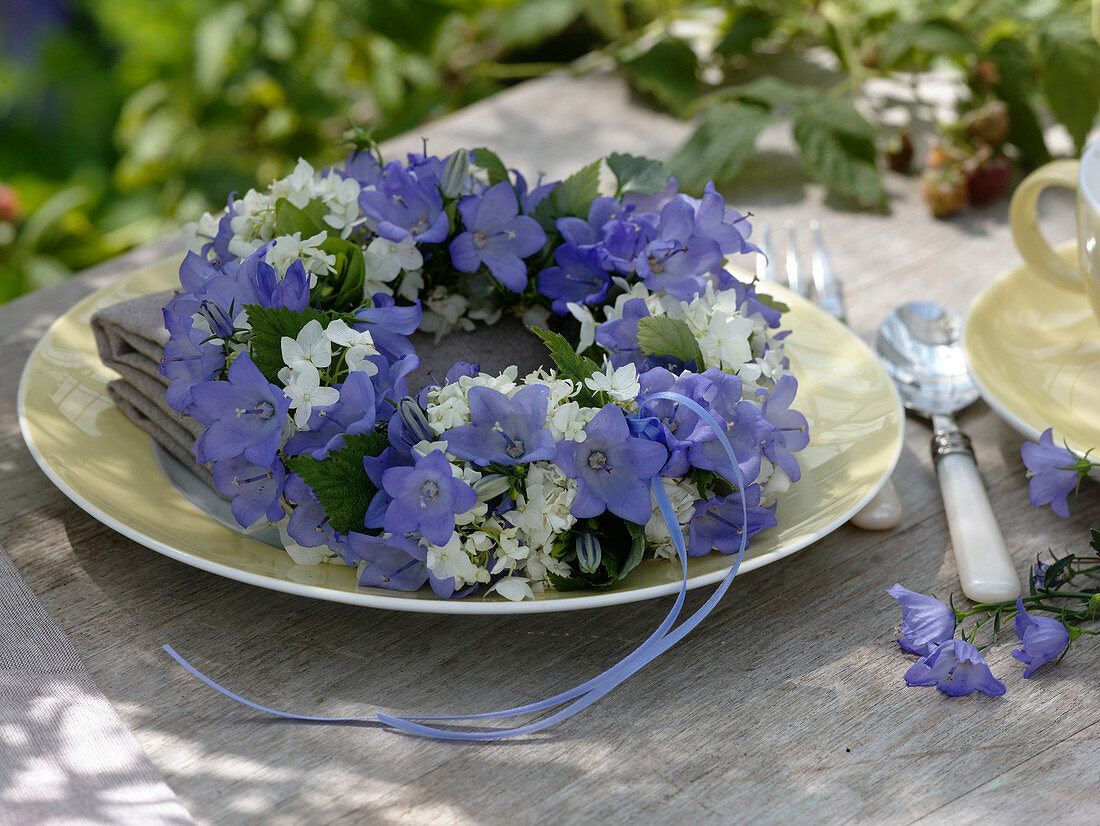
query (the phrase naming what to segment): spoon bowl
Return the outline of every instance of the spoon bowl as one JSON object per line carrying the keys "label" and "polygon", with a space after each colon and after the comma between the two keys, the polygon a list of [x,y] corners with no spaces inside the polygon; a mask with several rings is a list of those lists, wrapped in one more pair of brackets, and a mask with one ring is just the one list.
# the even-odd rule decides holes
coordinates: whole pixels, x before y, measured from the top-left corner
{"label": "spoon bowl", "polygon": [[963,591],[974,602],[1001,602],[1015,599],[1021,593],[1020,582],[979,476],[970,439],[957,428],[952,415],[973,403],[980,396],[967,368],[960,340],[961,325],[958,316],[934,303],[920,302],[901,305],[889,314],[878,329],[873,348],[897,387],[905,407],[930,420],[933,428],[932,451]]}

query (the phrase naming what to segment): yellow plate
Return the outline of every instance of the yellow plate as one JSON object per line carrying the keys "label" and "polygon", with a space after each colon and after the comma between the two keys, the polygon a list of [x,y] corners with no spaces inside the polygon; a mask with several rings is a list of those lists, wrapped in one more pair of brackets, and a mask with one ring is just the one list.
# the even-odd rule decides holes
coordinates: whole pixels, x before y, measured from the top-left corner
{"label": "yellow plate", "polygon": [[[113,406],[104,388],[115,375],[100,363],[89,327],[90,316],[101,307],[173,286],[178,262],[173,259],[141,270],[86,298],[54,323],[33,351],[24,370],[19,391],[19,421],[27,444],[44,472],[75,503],[97,519],[135,541],[189,565],[250,584],[316,598],[400,610],[464,614],[526,613],[588,608],[648,599],[679,590],[678,563],[649,559],[614,588],[580,594],[549,591],[532,601],[510,602],[495,597],[442,601],[425,589],[413,593],[358,587],[352,569],[331,565],[297,566],[285,552],[223,527],[187,502],[158,469],[149,440]],[[900,453],[904,418],[896,392],[877,360],[855,334],[808,302],[770,283],[767,287],[792,307],[786,326],[794,330],[786,347],[800,385],[794,406],[806,415],[811,427],[811,444],[798,455],[804,477],[779,501],[779,526],[755,536],[741,568],[744,572],[775,561],[809,545],[844,523],[879,490],[891,473]],[[715,553],[689,561],[690,588],[719,582],[729,570],[730,558]]]}
{"label": "yellow plate", "polygon": [[[968,365],[985,401],[1023,435],[1036,441],[1043,430],[1053,427],[1056,444],[1063,440],[1079,455],[1093,448],[1100,448],[1100,326],[1083,294],[1063,291],[1038,278],[1026,265],[1003,275],[979,294],[969,312],[963,336]],[[1058,253],[1068,260],[1076,261],[1076,245],[1063,246]]]}

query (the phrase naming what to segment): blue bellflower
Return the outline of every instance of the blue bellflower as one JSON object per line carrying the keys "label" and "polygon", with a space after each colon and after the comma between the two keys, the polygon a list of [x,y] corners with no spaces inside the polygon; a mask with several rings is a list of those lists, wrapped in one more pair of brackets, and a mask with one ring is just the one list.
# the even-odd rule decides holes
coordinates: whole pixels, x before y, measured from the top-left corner
{"label": "blue bellflower", "polygon": [[1060,621],[1051,617],[1035,616],[1026,613],[1022,597],[1017,600],[1017,614],[1015,618],[1015,631],[1023,646],[1012,651],[1013,657],[1028,665],[1023,674],[1023,678],[1029,678],[1037,668],[1060,657],[1069,644],[1070,636],[1068,628]]}
{"label": "blue bellflower", "polygon": [[361,191],[359,202],[364,214],[376,222],[378,235],[397,243],[410,236],[418,243],[439,243],[445,240],[450,230],[449,220],[443,207],[442,198],[434,179],[421,180],[397,161],[385,165],[383,178],[377,189]]}
{"label": "blue bellflower", "polygon": [[554,437],[545,427],[549,393],[548,386],[535,384],[522,387],[510,398],[491,388],[479,386],[471,387],[468,393],[471,423],[451,429],[442,436],[448,442],[448,451],[457,457],[482,466],[492,463],[503,465],[515,465],[554,458],[555,452]]}
{"label": "blue bellflower", "polygon": [[761,487],[754,483],[745,489],[745,503],[748,519],[746,524],[743,518],[741,495],[736,491],[724,497],[716,497],[706,502],[696,501],[690,525],[688,556],[699,556],[707,554],[713,549],[727,555],[736,553],[740,550],[742,532],[746,534],[746,540],[767,528],[776,526],[775,504],[768,507],[760,507]]}
{"label": "blue bellflower", "polygon": [[562,244],[555,252],[555,266],[544,270],[538,274],[538,291],[552,300],[551,310],[562,317],[568,314],[567,303],[594,304],[604,301],[611,283],[609,273],[603,268],[599,251],[594,247],[582,248],[569,244]]}
{"label": "blue bellflower", "polygon": [[452,475],[451,466],[442,451],[436,450],[418,459],[414,467],[390,467],[381,474],[382,486],[387,494],[393,497],[385,516],[384,529],[395,534],[418,532],[434,545],[443,545],[448,542],[455,528],[455,515],[466,512],[476,504],[476,494],[470,485]]}
{"label": "blue bellflower", "polygon": [[805,416],[789,407],[795,396],[797,388],[797,381],[793,375],[784,374],[767,395],[762,406],[764,418],[775,427],[763,442],[762,449],[765,457],[783,470],[792,482],[799,481],[801,474],[799,464],[792,454],[805,448],[809,442],[809,427]]}
{"label": "blue bellflower", "polygon": [[1030,504],[1035,508],[1049,503],[1053,512],[1064,518],[1069,518],[1068,495],[1077,488],[1081,477],[1076,468],[1077,457],[1066,448],[1056,446],[1053,441],[1052,429],[1048,428],[1042,433],[1038,444],[1027,442],[1021,447],[1021,455],[1030,476],[1028,490]]}
{"label": "blue bellflower", "polygon": [[886,592],[898,601],[902,609],[902,621],[897,640],[899,646],[906,651],[923,656],[931,653],[935,646],[953,637],[956,624],[955,611],[934,597],[914,592],[897,583]]}
{"label": "blue bellflower", "polygon": [[241,456],[214,462],[212,470],[216,487],[221,494],[232,497],[231,508],[234,517],[241,526],[248,527],[266,517],[270,522],[277,522],[285,516],[279,499],[287,475],[281,462],[276,461],[271,468],[258,466]]}
{"label": "blue bellflower", "polygon": [[906,673],[904,679],[908,686],[927,686],[934,685],[941,691],[952,696],[968,695],[976,690],[992,696],[1005,694],[1005,685],[994,677],[976,646],[961,639],[950,639],[938,645],[928,654],[920,658]]}
{"label": "blue bellflower", "polygon": [[643,525],[649,521],[652,511],[648,480],[657,475],[669,456],[663,445],[631,436],[629,427],[622,409],[613,404],[606,404],[585,427],[586,438],[584,442],[562,441],[558,443],[556,461],[566,475],[577,480],[578,488],[570,513],[579,518],[595,517],[607,510],[626,520]]}
{"label": "blue bellflower", "polygon": [[460,272],[475,273],[483,263],[498,281],[514,292],[521,292],[527,287],[528,275],[524,258],[538,252],[546,242],[545,232],[534,219],[520,214],[515,192],[509,182],[501,182],[491,187],[479,196],[468,196],[460,201],[458,207],[466,230],[455,237],[449,245],[452,263]]}
{"label": "blue bellflower", "polygon": [[367,563],[361,568],[359,585],[407,591],[417,590],[428,580],[429,574],[425,561],[426,550],[415,540],[406,538],[403,534],[385,537],[377,537],[352,531],[348,536],[348,541],[344,555],[345,562],[354,567],[361,562]]}
{"label": "blue bellflower", "polygon": [[225,365],[225,354],[222,347],[207,341],[205,332],[193,328],[194,319],[187,315],[178,315],[166,306],[162,312],[169,336],[160,365],[160,373],[171,381],[166,393],[166,401],[174,410],[183,411],[192,404],[191,390],[196,384],[213,380],[215,376]]}
{"label": "blue bellflower", "polygon": [[657,237],[649,242],[635,259],[636,273],[650,290],[665,290],[676,299],[688,301],[706,290],[706,275],[721,265],[722,255],[717,241],[695,234],[695,216],[691,205],[678,197],[666,205],[662,211]]}
{"label": "blue bellflower", "polygon": [[206,427],[195,442],[195,456],[200,463],[231,458],[241,455],[259,466],[272,467],[275,462],[282,429],[290,401],[280,388],[270,384],[245,352],[235,359],[228,372],[228,380],[204,382],[192,388],[193,410],[196,419]]}

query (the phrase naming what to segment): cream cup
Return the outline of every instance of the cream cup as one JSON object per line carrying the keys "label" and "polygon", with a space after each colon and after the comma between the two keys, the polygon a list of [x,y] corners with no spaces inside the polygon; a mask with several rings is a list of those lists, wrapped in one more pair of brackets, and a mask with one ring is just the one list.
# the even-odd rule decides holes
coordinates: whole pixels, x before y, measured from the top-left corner
{"label": "cream cup", "polygon": [[[1033,273],[1053,285],[1068,291],[1084,292],[1096,317],[1100,321],[1100,140],[1096,140],[1085,149],[1080,160],[1060,160],[1049,163],[1031,173],[1017,188],[1012,199],[1009,212],[1010,226],[1017,248]],[[1037,202],[1042,191],[1051,186],[1062,186],[1076,190],[1078,266],[1069,263],[1057,254],[1042,235],[1037,222]]]}

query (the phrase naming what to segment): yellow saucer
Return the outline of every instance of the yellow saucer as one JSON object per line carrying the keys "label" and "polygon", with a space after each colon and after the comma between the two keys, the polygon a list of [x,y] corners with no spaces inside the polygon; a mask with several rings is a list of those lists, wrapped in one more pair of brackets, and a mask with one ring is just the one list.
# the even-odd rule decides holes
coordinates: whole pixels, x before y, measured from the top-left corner
{"label": "yellow saucer", "polygon": [[[47,476],[82,509],[125,536],[184,563],[243,582],[310,597],[389,609],[460,614],[499,614],[569,610],[636,601],[673,593],[679,590],[678,563],[649,559],[612,589],[577,594],[549,591],[528,602],[508,602],[496,597],[440,600],[429,591],[403,592],[358,587],[353,570],[338,565],[299,566],[284,552],[222,526],[190,504],[164,476],[156,464],[149,439],[114,407],[104,388],[115,375],[99,362],[89,324],[92,313],[101,307],[174,286],[178,259],[142,269],[83,300],[51,326],[28,360],[18,394],[20,423],[27,445]],[[904,418],[896,392],[881,366],[858,336],[808,302],[778,287],[767,286],[792,308],[784,326],[793,330],[786,348],[800,385],[794,406],[808,417],[812,443],[798,455],[804,477],[779,501],[779,526],[754,537],[741,570],[748,571],[787,556],[833,531],[863,507],[889,477],[900,453]],[[714,553],[689,561],[690,588],[720,581],[729,569],[731,558]]]}
{"label": "yellow saucer", "polygon": [[[1056,444],[1063,440],[1078,455],[1100,446],[1100,326],[1084,294],[1063,291],[1040,279],[1024,265],[1001,276],[978,296],[969,312],[963,336],[968,365],[985,401],[1022,434],[1035,441],[1047,427],[1053,427]],[[1067,260],[1076,261],[1076,244],[1063,246],[1058,253]]]}

